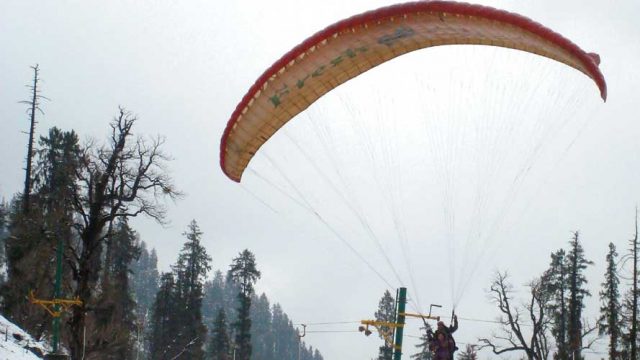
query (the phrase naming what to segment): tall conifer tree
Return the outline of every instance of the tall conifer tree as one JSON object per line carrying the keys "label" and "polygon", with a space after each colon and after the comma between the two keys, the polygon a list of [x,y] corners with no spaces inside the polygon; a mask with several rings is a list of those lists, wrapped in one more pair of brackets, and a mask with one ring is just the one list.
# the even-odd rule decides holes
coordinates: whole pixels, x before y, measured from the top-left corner
{"label": "tall conifer tree", "polygon": [[[47,314],[23,300],[33,289],[40,298],[54,298],[54,279],[56,271],[56,248],[61,244],[68,259],[69,249],[72,245],[71,225],[74,217],[72,199],[77,191],[76,182],[76,173],[81,157],[78,136],[72,131],[68,133],[52,127],[46,137],[40,137],[33,170],[32,193],[30,197],[30,211],[25,215],[22,206],[18,206],[19,202],[15,201],[11,211],[9,228],[11,235],[6,241],[8,282],[3,289],[4,304],[4,313],[38,338],[48,329]],[[61,298],[69,290],[72,277],[71,269],[65,263],[62,281],[66,285],[62,287]]]}
{"label": "tall conifer tree", "polygon": [[297,334],[293,328],[292,322],[279,304],[275,304],[272,308],[273,324],[273,331],[275,335],[274,344],[275,359],[294,359],[297,357],[298,349],[298,338]]}
{"label": "tall conifer tree", "polygon": [[210,340],[208,353],[211,360],[231,360],[231,340],[228,333],[228,328],[225,311],[223,308],[219,308],[212,331]]}
{"label": "tall conifer tree", "polygon": [[254,296],[252,301],[251,312],[252,326],[251,331],[251,335],[253,350],[252,360],[275,360],[273,352],[274,343],[272,325],[272,316],[269,301],[264,293],[260,297]]}
{"label": "tall conifer tree", "polygon": [[419,343],[414,346],[420,351],[410,356],[412,359],[419,360],[430,360],[434,357],[430,349],[430,341],[428,333],[432,331],[431,326],[425,322],[425,326],[420,328],[423,332],[420,338]]}
{"label": "tall conifer tree", "polygon": [[224,301],[225,293],[225,281],[224,276],[221,271],[216,270],[212,279],[206,281],[203,289],[204,293],[202,313],[203,317],[203,322],[210,327],[210,331],[212,331],[212,325],[214,324],[218,314],[218,309],[225,309],[227,321],[229,320],[228,313],[233,307],[227,307]]}
{"label": "tall conifer tree", "polygon": [[104,359],[111,359],[116,360],[132,358],[133,354],[136,328],[135,309],[136,305],[132,295],[132,291],[129,280],[131,264],[139,255],[139,251],[137,234],[130,227],[126,218],[116,220],[111,238],[112,255],[111,263],[106,265],[104,269],[105,274],[101,292],[97,300],[94,311],[95,315],[91,320],[95,322],[96,336],[92,337],[92,349]]}
{"label": "tall conifer tree", "polygon": [[179,294],[179,300],[178,307],[174,310],[179,313],[179,319],[180,330],[178,334],[184,351],[180,358],[191,360],[199,360],[204,358],[203,346],[206,336],[206,329],[202,317],[202,303],[204,295],[203,287],[208,272],[211,268],[211,259],[201,242],[202,233],[197,223],[194,219],[188,226],[187,231],[183,234],[187,239],[180,253],[176,265],[172,268],[176,274],[176,283]]}
{"label": "tall conifer tree", "polygon": [[553,325],[551,330],[555,340],[557,350],[554,355],[554,359],[559,360],[568,360],[567,325],[568,318],[567,301],[568,292],[567,285],[568,278],[566,264],[566,255],[565,250],[561,249],[551,254],[551,262],[548,270],[546,270],[542,277],[542,289],[546,296],[550,299],[548,309]]}
{"label": "tall conifer tree", "polygon": [[139,314],[143,314],[148,311],[152,304],[159,287],[159,281],[158,260],[156,250],[154,249],[149,250],[145,242],[141,241],[139,246],[140,248],[140,256],[132,265],[132,269],[131,278],[137,305],[137,310]]}
{"label": "tall conifer tree", "polygon": [[583,333],[582,312],[584,308],[584,299],[591,295],[586,286],[588,282],[584,273],[589,265],[593,265],[592,261],[585,259],[584,250],[579,240],[579,233],[575,231],[570,242],[570,248],[567,255],[568,285],[569,296],[568,303],[568,326],[567,331],[569,343],[569,353],[573,360],[582,360],[582,343]]}
{"label": "tall conifer tree", "polygon": [[251,320],[250,316],[251,298],[254,290],[253,286],[257,280],[261,275],[257,268],[254,254],[247,249],[240,253],[238,257],[234,258],[229,270],[229,275],[240,287],[240,291],[238,294],[239,305],[238,312],[238,318],[234,325],[236,330],[235,339],[235,345],[237,349],[236,360],[250,360],[252,351],[251,336]]}
{"label": "tall conifer tree", "polygon": [[602,289],[599,294],[602,305],[600,309],[599,328],[600,335],[609,335],[609,360],[616,360],[621,359],[619,346],[621,338],[622,323],[620,315],[621,309],[619,286],[618,267],[617,259],[618,255],[614,243],[609,243],[609,251],[606,257],[607,268],[605,274],[605,279],[602,285]]}
{"label": "tall conifer tree", "polygon": [[[387,289],[386,289],[383,295],[379,302],[378,309],[374,314],[376,321],[393,323],[396,319],[395,300]],[[387,326],[381,326],[379,335],[382,340],[385,341],[384,345],[379,348],[378,360],[392,360],[393,352],[392,344],[387,341],[393,332],[393,329]]]}
{"label": "tall conifer tree", "polygon": [[178,292],[175,281],[174,274],[169,272],[162,274],[160,282],[160,287],[152,307],[151,315],[149,339],[150,352],[149,359],[166,360],[175,357],[178,353],[178,348],[179,344],[176,338],[179,330],[179,320],[178,315],[175,310],[178,303]]}

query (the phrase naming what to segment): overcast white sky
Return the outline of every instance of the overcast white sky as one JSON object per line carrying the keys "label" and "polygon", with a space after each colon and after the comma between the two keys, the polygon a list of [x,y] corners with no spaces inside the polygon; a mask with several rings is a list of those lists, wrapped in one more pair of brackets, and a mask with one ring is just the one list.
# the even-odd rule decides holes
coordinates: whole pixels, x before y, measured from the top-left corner
{"label": "overcast white sky", "polygon": [[[581,230],[587,257],[597,263],[588,273],[593,295],[598,293],[607,245],[612,240],[622,251],[633,230],[633,212],[640,196],[640,126],[637,121],[640,46],[639,3],[635,1],[483,1],[479,2],[523,14],[568,37],[587,51],[600,53],[610,99],[602,105],[594,84],[572,69],[512,52],[455,49],[451,52],[428,50],[376,70],[313,107],[286,132],[266,148],[265,157],[256,158],[242,186],[230,181],[220,171],[218,161],[219,138],[232,111],[254,80],[281,55],[313,33],[340,19],[394,2],[381,0],[327,1],[23,1],[3,0],[0,6],[0,196],[7,198],[21,190],[27,125],[25,107],[17,102],[27,99],[32,65],[40,64],[43,94],[52,100],[41,105],[46,115],[39,117],[38,134],[53,126],[75,130],[83,137],[105,138],[108,122],[121,104],[140,117],[136,133],[167,136],[166,151],[176,159],[169,165],[177,186],[188,195],[182,202],[168,204],[171,224],[165,228],[143,219],[134,223],[142,238],[158,250],[161,267],[167,270],[184,242],[181,234],[190,220],[196,218],[205,234],[203,239],[216,267],[226,269],[232,258],[245,247],[255,252],[263,278],[256,287],[281,304],[295,323],[351,322],[355,323],[308,326],[308,330],[354,330],[359,319],[371,318],[386,284],[333,233],[295,201],[309,201],[325,220],[394,286],[408,285],[410,297],[426,311],[430,303],[444,305],[440,315],[448,315],[452,307],[451,274],[474,273],[456,309],[462,318],[492,320],[496,315],[485,296],[492,270],[508,270],[518,288],[546,269],[551,252],[566,245],[572,230]],[[506,215],[499,217],[502,184],[512,182],[517,166],[495,178],[485,175],[498,199],[479,207],[461,207],[455,225],[470,230],[477,219],[505,218],[503,229],[487,240],[490,250],[471,273],[463,262],[473,263],[478,245],[470,244],[466,253],[453,259],[445,244],[448,229],[442,218],[442,175],[426,176],[432,183],[410,182],[420,174],[420,160],[404,155],[402,146],[434,156],[445,156],[419,141],[421,127],[435,126],[446,145],[450,133],[423,119],[463,115],[471,109],[480,110],[482,119],[520,117],[524,114],[573,119],[550,141],[519,191]],[[315,332],[307,335],[306,342],[320,349],[327,360],[371,359],[381,342],[354,332]],[[372,194],[358,144],[383,141],[392,154],[391,176],[379,175],[378,182],[403,185],[397,193]],[[358,199],[341,203],[292,147],[303,143],[328,174],[337,166],[349,171],[351,185],[340,188]],[[309,191],[303,200],[289,187],[295,202],[261,182],[259,175],[278,185],[284,181],[269,169],[269,159],[288,169],[282,170]],[[492,324],[462,319],[457,341],[468,344],[491,332]],[[375,243],[363,231],[349,204],[359,203],[399,276],[395,276]],[[384,222],[378,203],[397,204],[408,237],[395,240],[397,228]],[[475,184],[456,179],[455,195],[462,204]],[[447,87],[447,78],[461,68],[470,76],[469,81],[459,78],[462,88]],[[350,131],[371,117],[380,120],[362,136]],[[325,161],[321,145],[333,145],[341,162]],[[540,100],[534,89],[541,88],[559,98],[555,102]],[[461,152],[455,165],[460,172],[474,161]],[[593,318],[598,306],[596,296],[588,301],[587,314]],[[386,125],[385,116],[406,120],[407,126]],[[319,129],[329,135],[323,144],[308,129]],[[536,136],[534,127],[530,137],[521,129],[518,146]],[[417,322],[408,326],[406,334],[419,335]],[[356,126],[346,127],[338,119],[352,117]],[[490,104],[482,103],[483,94],[496,92]],[[398,143],[380,135],[391,131],[398,135]],[[459,98],[457,90],[470,92]],[[484,216],[469,215],[479,209]]]}

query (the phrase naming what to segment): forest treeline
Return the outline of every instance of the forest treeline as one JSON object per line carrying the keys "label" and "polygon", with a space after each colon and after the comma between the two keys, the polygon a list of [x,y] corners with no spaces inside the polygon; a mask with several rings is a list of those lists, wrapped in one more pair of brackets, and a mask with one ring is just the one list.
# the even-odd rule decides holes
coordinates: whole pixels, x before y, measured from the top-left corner
{"label": "forest treeline", "polygon": [[[75,359],[155,359],[322,360],[320,352],[302,342],[292,322],[279,304],[271,302],[265,294],[255,294],[254,286],[261,276],[254,254],[248,249],[242,250],[229,266],[214,271],[212,257],[202,245],[203,234],[195,220],[185,227],[183,248],[168,272],[159,272],[156,251],[149,247],[132,226],[130,220],[139,216],[150,217],[162,225],[168,222],[164,199],[177,200],[184,196],[175,186],[167,170],[170,157],[163,152],[164,138],[133,135],[137,117],[123,108],[119,109],[111,122],[105,125],[106,141],[82,140],[75,131],[52,127],[42,136],[36,136],[36,116],[39,112],[41,99],[37,65],[27,106],[30,133],[26,148],[25,185],[23,191],[0,203],[0,264],[4,270],[1,274],[0,303],[2,314],[37,338],[60,344],[60,349]],[[33,302],[38,300],[71,299],[74,305],[62,309],[50,304],[47,311]],[[59,340],[52,325],[52,314],[61,310]]]}
{"label": "forest treeline", "polygon": [[[78,357],[83,350],[86,359],[172,359],[181,352],[180,359],[231,359],[235,350],[237,359],[298,359],[299,349],[303,360],[322,360],[320,353],[303,343],[300,351],[298,335],[292,323],[279,304],[272,304],[265,294],[257,295],[252,290],[257,277],[247,276],[245,266],[251,265],[258,272],[253,254],[248,250],[243,250],[228,269],[212,271],[212,260],[200,242],[203,235],[195,221],[188,225],[183,249],[168,273],[158,273],[156,251],[148,247],[127,221],[133,214],[153,208],[154,216],[162,215],[160,206],[152,199],[130,206],[113,209],[109,202],[117,202],[115,188],[129,186],[123,183],[109,183],[108,202],[103,203],[99,218],[103,224],[94,242],[83,242],[82,230],[86,228],[90,206],[79,207],[95,195],[87,184],[79,184],[79,166],[99,167],[82,157],[94,150],[81,147],[78,136],[73,132],[52,128],[35,146],[33,187],[30,192],[28,213],[24,213],[24,194],[18,194],[9,202],[0,203],[0,260],[6,271],[2,276],[2,304],[3,314],[39,339],[51,338],[51,318],[47,311],[29,302],[30,291],[36,298],[47,299],[59,298],[72,299],[78,297],[84,301],[82,306],[72,307],[62,317],[61,333],[63,346]],[[59,295],[54,293],[57,247],[59,241],[63,243],[62,286]],[[80,334],[87,334],[74,343],[73,314],[80,309],[85,317]],[[122,127],[122,121],[134,121],[124,110],[111,124],[112,133]],[[82,278],[80,270],[88,280],[85,289],[79,287]],[[101,153],[94,158],[98,163],[107,157]],[[123,173],[132,171],[121,164],[118,171]],[[123,178],[123,174],[111,173],[110,179]],[[254,349],[242,357],[239,352]],[[91,250],[84,248],[91,245],[98,247]]]}

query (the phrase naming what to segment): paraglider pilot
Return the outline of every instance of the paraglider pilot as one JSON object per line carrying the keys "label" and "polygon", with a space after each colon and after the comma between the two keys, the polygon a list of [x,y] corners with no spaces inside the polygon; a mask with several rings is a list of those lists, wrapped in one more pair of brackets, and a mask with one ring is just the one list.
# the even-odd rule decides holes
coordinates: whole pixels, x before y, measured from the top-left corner
{"label": "paraglider pilot", "polygon": [[458,323],[457,316],[453,313],[452,320],[452,325],[446,326],[444,322],[440,321],[437,324],[437,329],[434,334],[429,329],[427,336],[430,343],[430,348],[434,355],[434,360],[453,360],[455,351],[458,350],[455,340],[452,335],[458,328]]}

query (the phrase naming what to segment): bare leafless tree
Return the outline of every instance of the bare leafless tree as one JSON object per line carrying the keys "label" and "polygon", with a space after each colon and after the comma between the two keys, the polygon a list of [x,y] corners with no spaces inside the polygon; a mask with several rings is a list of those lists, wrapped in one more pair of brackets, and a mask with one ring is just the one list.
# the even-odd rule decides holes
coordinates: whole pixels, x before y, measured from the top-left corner
{"label": "bare leafless tree", "polygon": [[41,91],[39,87],[39,67],[37,63],[36,65],[31,67],[34,71],[34,75],[32,84],[27,86],[31,91],[31,99],[19,102],[28,106],[27,111],[29,118],[30,125],[28,135],[27,151],[25,173],[25,178],[22,202],[23,213],[26,214],[29,212],[30,204],[30,196],[32,185],[32,165],[34,153],[33,145],[34,143],[36,119],[36,111],[43,113],[40,107],[40,101],[47,98],[40,94]]}
{"label": "bare leafless tree", "polygon": [[[143,215],[153,218],[160,223],[164,223],[166,211],[159,199],[163,198],[176,199],[181,195],[174,187],[165,167],[166,162],[170,159],[160,150],[165,140],[159,137],[150,140],[140,137],[135,137],[132,130],[137,118],[121,107],[118,114],[111,123],[111,134],[108,143],[99,147],[92,143],[86,144],[82,158],[82,164],[79,168],[76,175],[79,182],[79,190],[73,200],[77,220],[74,225],[78,241],[70,247],[72,258],[68,260],[76,286],[75,293],[83,302],[83,306],[75,307],[69,320],[70,329],[69,340],[73,359],[79,359],[83,346],[83,333],[91,333],[91,329],[85,329],[86,319],[94,309],[96,286],[101,270],[101,254],[104,243],[109,234],[106,230],[109,223],[118,218],[128,218]],[[92,350],[88,347],[87,354]]]}
{"label": "bare leafless tree", "polygon": [[492,300],[497,306],[501,314],[499,319],[501,332],[493,334],[491,338],[483,338],[479,339],[482,348],[489,348],[497,355],[515,351],[523,351],[529,360],[540,360],[547,359],[549,352],[548,332],[549,321],[545,315],[545,310],[548,299],[542,290],[539,280],[533,281],[528,286],[530,290],[531,297],[527,304],[520,306],[512,304],[513,287],[508,281],[508,274],[504,272],[497,272],[490,288],[490,295]]}

